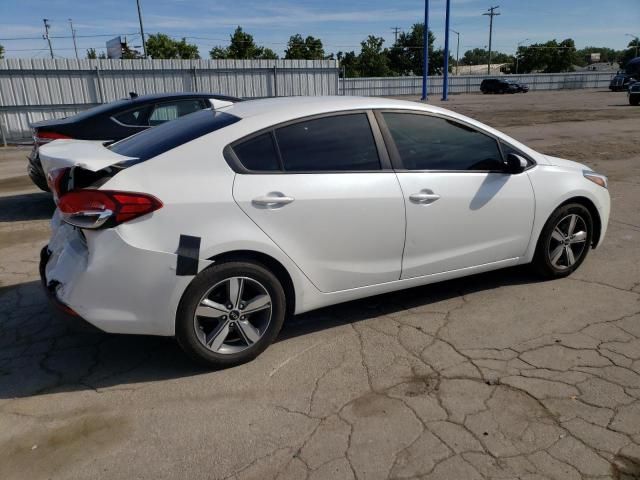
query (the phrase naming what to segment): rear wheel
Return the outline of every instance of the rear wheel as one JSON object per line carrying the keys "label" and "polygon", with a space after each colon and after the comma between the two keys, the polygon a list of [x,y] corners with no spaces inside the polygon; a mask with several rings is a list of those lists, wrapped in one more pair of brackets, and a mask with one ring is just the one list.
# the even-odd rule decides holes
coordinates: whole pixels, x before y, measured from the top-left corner
{"label": "rear wheel", "polygon": [[636,98],[635,98],[631,96],[630,95],[629,100],[630,105],[636,106],[640,104],[640,96]]}
{"label": "rear wheel", "polygon": [[201,272],[193,281],[183,296],[179,306],[176,321],[176,338],[183,349],[194,359],[210,367],[221,368],[242,364],[255,358],[267,348],[275,339],[283,324],[286,310],[286,301],[283,288],[275,275],[260,264],[245,262],[229,262],[216,265]]}
{"label": "rear wheel", "polygon": [[592,241],[593,229],[593,221],[589,210],[580,204],[573,203],[559,207],[550,217],[544,227],[540,236],[534,257],[533,266],[539,273],[548,278],[561,278],[569,275],[577,269],[587,256]]}

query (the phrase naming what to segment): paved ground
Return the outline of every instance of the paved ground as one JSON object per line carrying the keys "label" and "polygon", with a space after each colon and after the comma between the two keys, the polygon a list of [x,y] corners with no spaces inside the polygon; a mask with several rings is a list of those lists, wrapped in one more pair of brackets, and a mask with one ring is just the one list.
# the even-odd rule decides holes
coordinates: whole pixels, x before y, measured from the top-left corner
{"label": "paved ground", "polygon": [[[567,279],[543,283],[523,269],[506,270],[351,303],[301,316],[285,328],[279,341],[255,362],[225,371],[207,372],[192,366],[171,339],[119,336],[91,332],[75,333],[50,316],[37,282],[37,252],[48,236],[46,221],[52,210],[46,195],[27,191],[24,179],[0,180],[0,302],[0,479],[187,478],[328,478],[529,479],[640,478],[640,154],[638,148],[639,109],[626,106],[624,94],[584,91],[502,96],[456,96],[446,105],[490,123],[545,152],[582,160],[611,177],[612,219],[606,244],[591,254],[579,272]],[[0,171],[11,172],[25,152],[0,151]]]}

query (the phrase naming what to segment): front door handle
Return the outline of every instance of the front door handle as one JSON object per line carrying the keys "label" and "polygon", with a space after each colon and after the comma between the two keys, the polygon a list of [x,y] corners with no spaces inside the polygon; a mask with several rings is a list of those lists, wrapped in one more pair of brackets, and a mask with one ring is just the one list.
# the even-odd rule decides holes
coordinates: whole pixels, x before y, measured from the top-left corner
{"label": "front door handle", "polygon": [[294,201],[294,198],[285,195],[279,192],[270,192],[269,194],[255,198],[251,201],[254,205],[260,207],[273,208],[286,205]]}
{"label": "front door handle", "polygon": [[422,204],[430,204],[436,201],[440,198],[440,195],[434,193],[430,190],[423,190],[418,193],[411,194],[409,197],[413,203]]}

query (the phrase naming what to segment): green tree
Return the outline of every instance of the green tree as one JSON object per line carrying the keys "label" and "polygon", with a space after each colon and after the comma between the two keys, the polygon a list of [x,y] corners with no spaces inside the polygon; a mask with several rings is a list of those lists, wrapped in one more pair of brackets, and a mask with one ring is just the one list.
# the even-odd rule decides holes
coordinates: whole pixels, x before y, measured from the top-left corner
{"label": "green tree", "polygon": [[555,39],[544,43],[519,47],[516,54],[519,58],[519,72],[526,73],[537,71],[541,71],[545,73],[555,73],[573,71],[577,55],[574,41],[571,39],[566,39],[559,43]]}
{"label": "green tree", "polygon": [[634,58],[640,54],[640,39],[634,39],[628,44],[627,49],[623,50],[619,58],[620,66],[624,69],[627,63]]}
{"label": "green tree", "polygon": [[160,59],[200,59],[198,47],[194,44],[187,43],[184,37],[179,41],[172,38],[165,34],[159,33],[147,36],[146,47],[147,53],[151,58]]}
{"label": "green tree", "polygon": [[274,51],[268,48],[256,45],[253,36],[245,32],[239,25],[230,37],[230,43],[228,47],[215,46],[209,51],[211,59],[277,59],[278,57]]}
{"label": "green tree", "polygon": [[376,77],[389,76],[393,73],[389,66],[389,59],[387,49],[383,49],[384,39],[380,37],[369,35],[366,40],[361,42],[361,51],[358,60],[359,71],[362,77]]}
{"label": "green tree", "polygon": [[[395,74],[402,75],[422,75],[423,69],[423,55],[424,23],[416,23],[411,28],[409,32],[403,32],[399,35],[396,43],[390,48],[388,52],[390,68]],[[434,46],[435,36],[432,31],[428,31],[428,38],[429,62],[429,74],[438,74],[442,69],[443,54],[439,54],[439,60],[435,55]]]}
{"label": "green tree", "polygon": [[[466,51],[460,61],[461,64],[466,65],[486,65],[489,59],[488,50],[481,48],[474,48],[474,49]],[[498,64],[511,63],[515,61],[515,57],[501,52],[492,52],[491,61],[494,64]]]}
{"label": "green tree", "polygon": [[99,55],[94,48],[88,48],[86,52],[86,58],[89,59],[105,59],[107,58],[106,54],[102,51]]}
{"label": "green tree", "polygon": [[288,43],[288,47],[285,51],[285,59],[307,59],[309,60],[322,59],[325,57],[322,41],[312,36],[308,36],[303,39],[302,35],[296,34],[291,36]]}
{"label": "green tree", "polygon": [[3,59],[4,57],[4,48],[1,44],[0,46],[0,59]]}
{"label": "green tree", "polygon": [[583,66],[587,66],[590,62],[590,55],[593,53],[600,53],[600,62],[605,62],[610,63],[617,62],[620,56],[621,52],[610,48],[604,47],[600,47],[588,46],[584,48],[576,51],[576,56],[575,61],[576,65]]}
{"label": "green tree", "polygon": [[354,51],[346,52],[338,51],[335,58],[339,61],[340,66],[344,69],[344,73],[347,78],[360,77],[359,62],[358,56]]}

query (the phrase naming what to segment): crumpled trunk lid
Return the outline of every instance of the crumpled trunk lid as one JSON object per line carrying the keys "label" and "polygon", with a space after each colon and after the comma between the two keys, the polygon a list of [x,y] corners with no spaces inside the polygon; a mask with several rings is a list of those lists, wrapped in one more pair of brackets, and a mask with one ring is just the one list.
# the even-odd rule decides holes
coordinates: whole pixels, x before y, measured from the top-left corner
{"label": "crumpled trunk lid", "polygon": [[118,154],[105,147],[102,141],[70,140],[56,140],[39,148],[39,154],[45,175],[52,170],[60,168],[80,167],[85,170],[96,172],[110,166],[112,166],[136,159],[133,157],[129,157]]}

